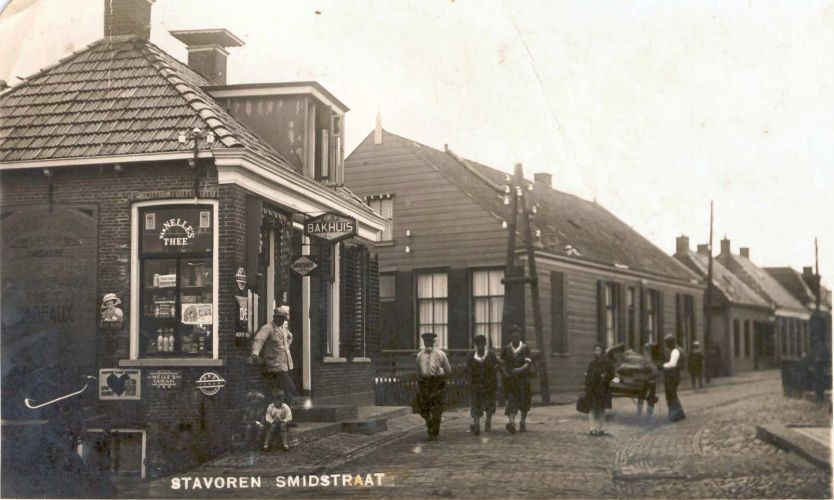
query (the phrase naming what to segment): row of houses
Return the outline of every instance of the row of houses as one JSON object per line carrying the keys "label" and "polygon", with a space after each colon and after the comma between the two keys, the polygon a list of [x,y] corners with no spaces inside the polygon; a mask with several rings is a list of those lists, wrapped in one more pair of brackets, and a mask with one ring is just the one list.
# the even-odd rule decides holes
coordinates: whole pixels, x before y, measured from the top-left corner
{"label": "row of houses", "polygon": [[[526,287],[503,285],[508,233],[507,179],[504,172],[390,133],[378,125],[346,159],[344,153],[346,105],[315,81],[226,84],[227,51],[243,42],[225,29],[171,31],[189,50],[184,64],[150,42],[151,0],[104,0],[104,38],[0,93],[0,198],[3,420],[34,422],[50,413],[24,407],[23,398],[44,401],[78,387],[77,374],[100,376],[82,455],[106,454],[111,472],[155,475],[175,471],[228,448],[247,391],[268,388],[259,366],[247,364],[251,337],[277,306],[289,306],[294,366],[290,373],[303,397],[293,403],[304,408],[353,408],[374,403],[375,372],[411,366],[422,332],[433,331],[453,357],[469,351],[474,335],[484,333],[495,347],[507,341],[501,318],[526,327],[528,343],[548,360],[551,390],[577,390],[595,342],[635,349],[673,333],[686,348],[705,335],[705,256],[680,238],[675,256],[669,256],[599,204],[553,189],[551,175],[541,172],[523,183],[536,203],[534,250],[538,268],[544,336],[541,346],[532,337],[533,303]],[[781,269],[761,271],[744,255],[731,255],[728,240],[717,258],[714,284],[721,293],[712,310],[713,346],[723,374],[768,366],[808,350],[809,277]],[[519,268],[527,258],[519,245]]]}
{"label": "row of houses", "polygon": [[[638,352],[646,342],[657,342],[670,332],[688,350],[696,340],[704,344],[705,313],[711,315],[712,335],[707,350],[713,375],[723,375],[775,367],[783,359],[798,359],[810,350],[809,318],[815,307],[816,276],[806,267],[801,275],[789,268],[760,268],[751,261],[747,247],[733,255],[728,238],[721,241],[721,252],[714,258],[713,281],[715,296],[711,310],[706,311],[705,296],[709,248],[701,244],[693,253],[687,236],[677,238],[675,254],[668,255],[597,203],[554,189],[550,173],[538,173],[524,185],[532,194],[537,209],[533,224],[544,334],[543,345],[537,345],[533,333],[532,297],[529,288],[512,286],[505,302],[504,278],[510,209],[505,199],[511,182],[507,173],[461,157],[447,146],[439,150],[384,130],[378,117],[376,127],[344,162],[347,186],[393,223],[376,247],[380,260],[382,339],[378,365],[390,368],[410,365],[423,331],[435,331],[440,344],[454,356],[470,351],[475,334],[485,334],[493,347],[508,342],[502,329],[503,306],[509,304],[512,322],[526,327],[527,341],[548,360],[550,385],[553,390],[577,390],[596,342],[609,346],[621,343]],[[526,258],[522,232],[519,228],[517,254],[523,263]],[[830,320],[830,292],[825,288],[822,310]],[[830,335],[824,339],[830,349]]]}

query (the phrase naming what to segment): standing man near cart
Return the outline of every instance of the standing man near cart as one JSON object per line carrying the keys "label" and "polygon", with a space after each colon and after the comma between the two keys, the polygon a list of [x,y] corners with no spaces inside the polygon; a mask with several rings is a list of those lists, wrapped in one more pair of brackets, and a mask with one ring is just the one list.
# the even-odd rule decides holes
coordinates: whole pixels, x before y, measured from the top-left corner
{"label": "standing man near cart", "polygon": [[428,437],[430,441],[436,440],[439,434],[441,420],[444,407],[445,385],[447,377],[451,374],[451,367],[445,352],[434,346],[436,334],[431,332],[421,334],[425,347],[417,355],[417,364],[420,376],[418,383],[418,393],[414,406],[426,423]]}

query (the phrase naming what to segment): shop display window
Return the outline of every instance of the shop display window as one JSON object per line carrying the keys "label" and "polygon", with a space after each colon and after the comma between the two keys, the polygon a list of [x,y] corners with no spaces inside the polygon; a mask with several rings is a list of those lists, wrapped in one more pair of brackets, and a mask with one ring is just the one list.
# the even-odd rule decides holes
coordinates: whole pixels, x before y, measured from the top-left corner
{"label": "shop display window", "polygon": [[139,352],[141,357],[212,357],[214,285],[212,264],[213,240],[213,207],[196,205],[150,207],[140,210],[141,241],[140,246],[140,327]]}

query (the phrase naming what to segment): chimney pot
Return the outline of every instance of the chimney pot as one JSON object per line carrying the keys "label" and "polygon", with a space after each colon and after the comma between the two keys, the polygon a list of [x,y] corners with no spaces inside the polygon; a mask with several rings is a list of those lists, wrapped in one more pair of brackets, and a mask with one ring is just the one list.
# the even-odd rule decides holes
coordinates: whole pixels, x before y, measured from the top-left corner
{"label": "chimney pot", "polygon": [[382,144],[383,140],[383,136],[382,131],[383,131],[381,121],[381,114],[378,112],[376,116],[376,123],[374,133],[374,144]]}
{"label": "chimney pot", "polygon": [[709,254],[709,245],[707,244],[698,244],[697,247],[697,252],[698,254],[708,256]]}
{"label": "chimney pot", "polygon": [[750,254],[749,247],[741,247],[739,250],[741,256],[748,259],[750,258]]}
{"label": "chimney pot", "polygon": [[721,240],[720,245],[720,253],[723,255],[730,255],[731,251],[731,241],[730,239],[725,237]]}
{"label": "chimney pot", "polygon": [[687,253],[690,249],[690,242],[689,237],[685,235],[682,235],[676,238],[676,254],[682,254]]}
{"label": "chimney pot", "polygon": [[188,66],[206,78],[212,85],[225,85],[227,80],[226,70],[228,53],[224,48],[229,47],[239,47],[244,45],[243,41],[225,29],[200,29],[198,30],[186,30],[170,31],[169,33],[186,45],[188,52]]}
{"label": "chimney pot", "polygon": [[136,36],[148,40],[150,36],[151,10],[154,0],[104,0],[104,37]]}
{"label": "chimney pot", "polygon": [[804,266],[803,269],[803,276],[806,277],[813,277],[814,275],[813,269],[812,266]]}
{"label": "chimney pot", "polygon": [[545,172],[534,173],[534,181],[540,183],[545,184],[549,187],[552,187],[552,174]]}

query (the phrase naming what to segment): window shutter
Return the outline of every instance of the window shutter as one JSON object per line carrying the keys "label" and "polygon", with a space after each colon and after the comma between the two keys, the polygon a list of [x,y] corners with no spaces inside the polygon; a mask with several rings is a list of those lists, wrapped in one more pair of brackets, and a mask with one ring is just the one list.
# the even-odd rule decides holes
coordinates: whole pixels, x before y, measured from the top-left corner
{"label": "window shutter", "polygon": [[381,343],[380,291],[379,286],[379,264],[378,255],[371,256],[369,251],[366,254],[368,260],[367,287],[367,296],[366,347],[368,356],[373,357],[379,352]]}
{"label": "window shutter", "polygon": [[253,197],[247,197],[246,202],[246,231],[245,235],[246,251],[246,259],[245,270],[247,274],[247,282],[248,288],[256,292],[261,281],[259,256],[261,248],[262,203],[260,199]]}
{"label": "window shutter", "polygon": [[625,343],[627,338],[627,306],[626,287],[621,283],[616,283],[617,301],[618,321],[617,328],[618,332],[617,333],[618,343]]}
{"label": "window shutter", "polygon": [[404,349],[410,349],[419,348],[420,344],[416,334],[414,310],[415,306],[415,294],[414,273],[411,271],[397,272],[396,283],[396,304],[397,316],[396,320],[398,340],[399,346]]}
{"label": "window shutter", "polygon": [[639,293],[639,341],[641,350],[649,338],[648,329],[647,304],[648,298],[648,291],[641,286],[638,293]]}
{"label": "window shutter", "polygon": [[605,282],[598,280],[597,285],[597,342],[605,346],[606,342],[606,322],[605,299]]}
{"label": "window shutter", "polygon": [[364,357],[364,324],[365,318],[364,295],[364,259],[364,247],[340,243],[341,252],[340,281],[340,351],[344,357]]}
{"label": "window shutter", "polygon": [[450,269],[448,275],[448,327],[447,336],[449,349],[468,349],[470,345],[470,320],[471,314],[469,298],[470,294],[468,274],[467,269]]}
{"label": "window shutter", "polygon": [[551,352],[556,353],[567,353],[567,325],[566,302],[566,278],[564,272],[551,271]]}
{"label": "window shutter", "polygon": [[656,297],[657,295],[657,325],[658,323],[657,335],[658,343],[662,343],[664,338],[666,334],[665,325],[664,294],[662,291],[658,291]]}

